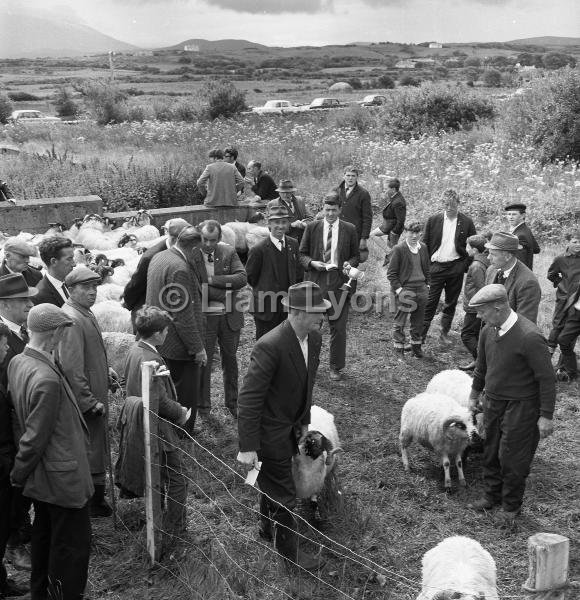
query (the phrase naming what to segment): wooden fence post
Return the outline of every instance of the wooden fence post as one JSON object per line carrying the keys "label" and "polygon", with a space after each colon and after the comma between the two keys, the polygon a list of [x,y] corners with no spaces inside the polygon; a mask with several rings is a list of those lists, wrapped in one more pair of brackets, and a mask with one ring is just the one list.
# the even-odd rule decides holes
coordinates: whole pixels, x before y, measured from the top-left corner
{"label": "wooden fence post", "polygon": [[566,586],[568,582],[569,539],[561,535],[549,533],[538,533],[528,538],[529,576],[523,586],[524,590],[535,594],[537,600],[544,599],[561,598],[565,597],[565,592],[562,588]]}
{"label": "wooden fence post", "polygon": [[162,527],[160,475],[160,466],[158,427],[158,399],[156,394],[151,395],[150,390],[153,374],[159,364],[155,361],[145,361],[141,367],[144,437],[146,488],[145,493],[146,528],[147,538],[147,550],[152,564],[159,560],[161,552],[161,535]]}

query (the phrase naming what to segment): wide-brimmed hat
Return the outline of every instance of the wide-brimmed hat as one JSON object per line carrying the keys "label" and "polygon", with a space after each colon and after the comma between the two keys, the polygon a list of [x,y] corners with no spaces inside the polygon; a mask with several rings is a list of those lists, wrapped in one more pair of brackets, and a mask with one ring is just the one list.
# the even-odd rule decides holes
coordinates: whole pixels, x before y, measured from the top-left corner
{"label": "wide-brimmed hat", "polygon": [[267,220],[284,219],[289,219],[290,217],[287,206],[279,200],[278,199],[268,202],[267,207]]}
{"label": "wide-brimmed hat", "polygon": [[498,232],[493,234],[491,240],[485,244],[485,248],[491,249],[512,252],[522,249],[517,236],[513,234],[505,232]]}
{"label": "wide-brimmed hat", "polygon": [[97,273],[88,267],[83,265],[79,265],[72,270],[66,277],[64,282],[67,287],[72,287],[78,284],[93,282],[101,283],[101,276]]}
{"label": "wide-brimmed hat", "polygon": [[0,278],[0,299],[24,298],[36,296],[38,292],[37,288],[28,286],[23,276],[18,273],[11,273]]}
{"label": "wide-brimmed hat", "polygon": [[325,312],[331,307],[331,303],[323,298],[323,294],[321,288],[316,284],[310,281],[306,281],[293,285],[289,287],[287,297],[282,299],[282,303],[285,307],[308,312]]}
{"label": "wide-brimmed hat", "polygon": [[61,309],[55,305],[48,303],[42,303],[33,307],[28,314],[27,321],[27,326],[28,330],[36,332],[44,332],[51,331],[63,326],[71,326],[73,323],[72,319]]}
{"label": "wide-brimmed hat", "polygon": [[294,186],[292,181],[288,179],[289,180],[280,180],[279,185],[276,189],[275,191],[280,192],[294,192],[298,189],[294,187]]}
{"label": "wide-brimmed hat", "polygon": [[514,210],[518,211],[522,213],[525,213],[527,209],[526,205],[522,203],[513,203],[504,207],[505,212],[506,211],[510,211]]}
{"label": "wide-brimmed hat", "polygon": [[10,251],[23,256],[36,256],[36,248],[32,245],[19,238],[8,238],[4,245],[4,251]]}
{"label": "wide-brimmed hat", "polygon": [[490,303],[497,302],[506,303],[508,300],[507,295],[507,291],[504,285],[500,284],[489,284],[480,289],[471,299],[469,302],[469,308],[476,308]]}

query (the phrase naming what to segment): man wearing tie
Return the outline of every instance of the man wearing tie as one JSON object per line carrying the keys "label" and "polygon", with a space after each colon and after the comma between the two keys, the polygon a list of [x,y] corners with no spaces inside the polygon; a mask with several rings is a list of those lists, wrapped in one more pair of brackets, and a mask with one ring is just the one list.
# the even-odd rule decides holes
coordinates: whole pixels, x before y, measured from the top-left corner
{"label": "man wearing tie", "polygon": [[496,232],[485,246],[489,251],[489,259],[490,265],[486,272],[485,285],[496,283],[503,284],[506,289],[509,304],[512,310],[524,316],[536,324],[541,296],[541,288],[535,275],[516,256],[521,247],[516,235],[503,232]]}
{"label": "man wearing tie", "polygon": [[308,223],[300,247],[300,259],[305,271],[305,280],[314,281],[322,290],[325,298],[330,300],[332,306],[327,312],[330,329],[330,380],[337,381],[342,379],[342,371],[346,362],[346,332],[349,309],[349,292],[340,289],[348,280],[347,274],[351,267],[356,267],[359,262],[359,243],[356,229],[353,224],[339,219],[341,209],[336,191],[325,196],[323,211],[324,219]]}
{"label": "man wearing tie", "polygon": [[33,301],[35,305],[43,303],[48,303],[53,304],[60,308],[68,298],[69,294],[64,282],[65,277],[71,272],[74,267],[74,251],[72,241],[66,238],[55,236],[44,239],[39,245],[39,250],[40,256],[46,267],[46,273],[43,278],[37,285],[38,292]]}

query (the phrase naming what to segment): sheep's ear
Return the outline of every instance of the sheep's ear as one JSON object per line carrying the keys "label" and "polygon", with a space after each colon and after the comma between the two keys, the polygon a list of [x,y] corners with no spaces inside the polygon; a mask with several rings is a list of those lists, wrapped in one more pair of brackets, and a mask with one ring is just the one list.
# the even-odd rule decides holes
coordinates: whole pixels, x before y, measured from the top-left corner
{"label": "sheep's ear", "polygon": [[343,450],[340,446],[328,452],[325,464],[328,466],[330,465],[335,454],[343,452]]}

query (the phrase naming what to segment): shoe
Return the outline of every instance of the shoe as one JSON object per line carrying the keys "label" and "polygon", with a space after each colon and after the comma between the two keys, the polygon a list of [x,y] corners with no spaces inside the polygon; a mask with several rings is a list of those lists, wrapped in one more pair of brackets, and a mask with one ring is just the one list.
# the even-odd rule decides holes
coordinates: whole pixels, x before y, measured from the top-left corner
{"label": "shoe", "polygon": [[422,349],[420,344],[411,344],[413,356],[416,358],[423,358],[424,356]]}
{"label": "shoe", "polygon": [[458,368],[463,371],[472,371],[475,369],[476,363],[475,361],[472,361],[468,364],[459,366]]}
{"label": "shoe", "polygon": [[210,413],[211,409],[209,408],[201,408],[203,409],[198,408],[197,411],[197,418],[199,419],[206,420],[210,418]]}
{"label": "shoe", "polygon": [[270,506],[267,498],[262,494],[260,497],[260,520],[258,532],[260,537],[266,541],[271,542],[273,541],[273,532],[272,521],[270,517]]}
{"label": "shoe", "polygon": [[90,503],[90,517],[95,518],[101,518],[110,517],[112,514],[112,509],[105,499],[105,485],[95,485],[95,491]]}
{"label": "shoe", "polygon": [[7,598],[16,597],[20,597],[26,595],[30,590],[18,584],[12,579],[8,578],[4,584],[0,588],[0,599]]}
{"label": "shoe", "polygon": [[237,419],[238,415],[238,412],[237,403],[234,403],[230,405],[226,405],[227,410],[234,419]]}
{"label": "shoe", "polygon": [[508,529],[513,529],[516,525],[516,519],[520,514],[520,510],[510,511],[501,508],[497,513],[495,517],[495,521],[497,525],[501,528]]}
{"label": "shoe", "polygon": [[467,505],[469,509],[470,508],[478,512],[482,512],[491,510],[498,504],[490,499],[485,496]]}
{"label": "shoe", "polygon": [[7,546],[5,552],[4,557],[6,561],[11,563],[14,569],[19,570],[31,571],[31,559],[29,551],[25,545],[17,545],[13,546]]}
{"label": "shoe", "polygon": [[335,369],[330,369],[330,372],[329,377],[331,381],[338,381],[342,380],[343,377],[341,372]]}
{"label": "shoe", "polygon": [[277,551],[281,555],[288,561],[290,566],[296,566],[309,571],[313,571],[322,567],[320,557],[312,555],[304,551],[300,548],[303,538],[298,539],[296,522],[293,516],[287,510],[279,511],[277,516],[275,546]]}
{"label": "shoe", "polygon": [[404,351],[408,352],[412,350],[412,344],[408,343],[405,343],[404,346]]}
{"label": "shoe", "polygon": [[558,368],[556,372],[556,377],[557,381],[561,382],[565,382],[567,383],[572,381],[576,379],[577,377],[577,373],[571,373],[562,368]]}
{"label": "shoe", "polygon": [[448,332],[445,332],[441,331],[439,337],[439,341],[444,344],[449,345],[453,344],[453,340],[449,336]]}

